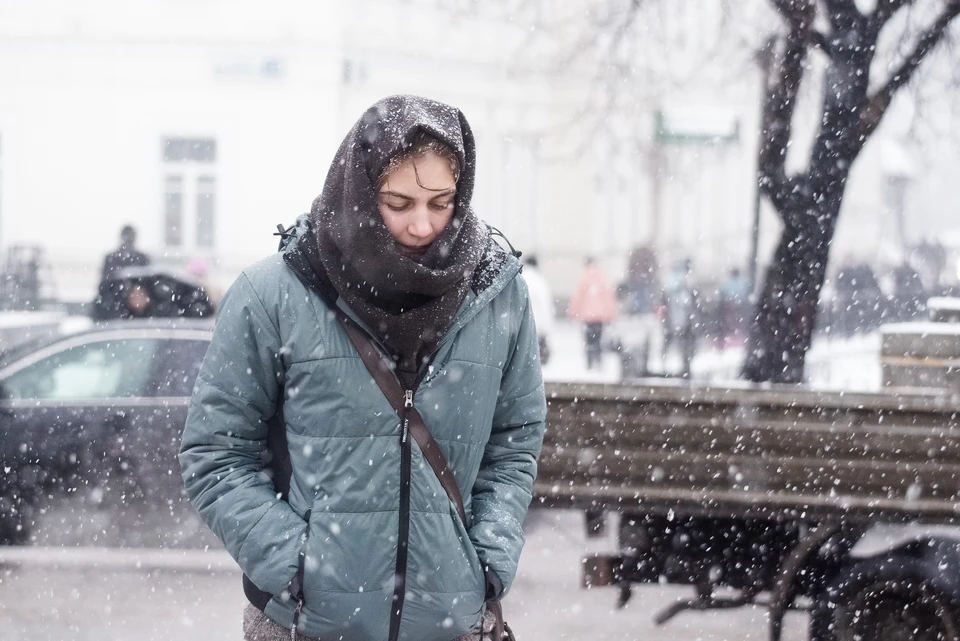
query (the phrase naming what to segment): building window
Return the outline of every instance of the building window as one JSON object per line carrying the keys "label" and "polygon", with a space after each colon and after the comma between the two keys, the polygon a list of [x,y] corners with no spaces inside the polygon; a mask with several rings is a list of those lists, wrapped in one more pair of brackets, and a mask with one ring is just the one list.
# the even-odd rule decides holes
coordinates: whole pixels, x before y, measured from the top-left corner
{"label": "building window", "polygon": [[163,215],[164,232],[163,237],[167,248],[184,252],[201,251],[209,252],[216,247],[216,176],[217,144],[214,138],[163,138],[162,143],[162,155],[164,180]]}
{"label": "building window", "polygon": [[193,162],[216,163],[216,140],[209,139],[165,138],[163,142],[163,161],[168,162]]}
{"label": "building window", "polygon": [[215,176],[203,175],[197,178],[196,231],[196,243],[198,247],[213,248],[214,241]]}
{"label": "building window", "polygon": [[167,247],[181,247],[183,243],[182,229],[183,225],[183,177],[175,175],[168,175],[165,179],[164,202],[164,211],[165,243]]}

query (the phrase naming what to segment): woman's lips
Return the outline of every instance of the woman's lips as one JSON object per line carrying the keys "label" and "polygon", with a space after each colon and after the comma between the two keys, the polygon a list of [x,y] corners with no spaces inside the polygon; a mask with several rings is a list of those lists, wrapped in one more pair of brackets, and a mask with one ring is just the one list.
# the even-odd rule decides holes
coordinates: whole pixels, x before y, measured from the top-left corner
{"label": "woman's lips", "polygon": [[417,246],[411,246],[400,243],[396,243],[397,246],[403,253],[420,256],[426,253],[430,246],[429,244],[425,245]]}

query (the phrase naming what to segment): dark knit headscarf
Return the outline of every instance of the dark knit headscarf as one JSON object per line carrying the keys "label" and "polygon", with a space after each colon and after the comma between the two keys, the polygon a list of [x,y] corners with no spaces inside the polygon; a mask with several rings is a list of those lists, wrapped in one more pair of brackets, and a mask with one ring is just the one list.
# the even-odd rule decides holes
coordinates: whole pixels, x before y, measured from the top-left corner
{"label": "dark knit headscarf", "polygon": [[[470,208],[475,176],[475,143],[467,121],[458,109],[429,99],[413,96],[390,96],[371,106],[346,136],[331,164],[322,193],[314,202],[311,214],[319,248],[319,258],[336,292],[391,351],[403,383],[411,386],[418,368],[448,328],[453,317],[468,292],[472,275],[487,245],[487,232]],[[390,158],[408,148],[413,140],[424,133],[448,145],[456,154],[460,167],[454,213],[449,223],[423,255],[411,257],[399,251],[379,212],[376,185]]]}

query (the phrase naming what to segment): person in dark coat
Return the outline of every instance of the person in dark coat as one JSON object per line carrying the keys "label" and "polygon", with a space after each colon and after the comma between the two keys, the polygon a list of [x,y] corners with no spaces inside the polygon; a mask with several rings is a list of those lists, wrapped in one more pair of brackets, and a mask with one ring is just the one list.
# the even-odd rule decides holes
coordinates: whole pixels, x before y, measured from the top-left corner
{"label": "person in dark coat", "polygon": [[125,267],[116,271],[101,289],[91,308],[91,316],[96,320],[105,320],[172,317],[205,318],[214,316],[215,307],[203,286],[186,275],[177,275],[147,266],[143,267]]}
{"label": "person in dark coat", "polygon": [[[486,615],[513,584],[524,539],[522,524],[529,505],[544,428],[546,405],[533,314],[517,256],[502,249],[470,208],[475,168],[474,140],[464,115],[454,107],[416,96],[391,96],[370,107],[346,136],[329,169],[323,191],[296,226],[282,233],[282,251],[247,268],[222,298],[211,343],[198,376],[179,455],[186,492],[199,513],[245,573],[244,639],[250,641],[308,638],[326,641],[446,641],[479,639]],[[417,408],[447,462],[465,505],[462,520],[407,425],[373,380],[341,323],[352,323],[372,341],[389,375],[395,375],[407,407]],[[280,459],[287,465],[267,468],[267,461]]]}
{"label": "person in dark coat", "polygon": [[121,277],[123,271],[128,268],[144,267],[150,265],[150,257],[136,248],[136,230],[132,225],[125,225],[120,232],[121,242],[118,248],[105,256],[96,298],[93,305],[93,317],[100,320],[142,315],[140,293],[132,291],[133,284]]}
{"label": "person in dark coat", "polygon": [[882,313],[883,295],[877,278],[871,266],[867,262],[843,265],[836,276],[836,290],[838,314],[841,321],[842,335],[848,336],[876,328],[879,324]]}
{"label": "person in dark coat", "polygon": [[905,261],[892,270],[893,289],[893,303],[896,320],[902,322],[913,320],[918,317],[925,307],[926,299],[921,276],[910,264]]}
{"label": "person in dark coat", "polygon": [[125,225],[121,231],[121,244],[117,249],[107,255],[104,260],[101,277],[101,283],[113,280],[120,270],[127,267],[141,267],[149,265],[151,261],[148,255],[136,249],[136,229],[130,225]]}

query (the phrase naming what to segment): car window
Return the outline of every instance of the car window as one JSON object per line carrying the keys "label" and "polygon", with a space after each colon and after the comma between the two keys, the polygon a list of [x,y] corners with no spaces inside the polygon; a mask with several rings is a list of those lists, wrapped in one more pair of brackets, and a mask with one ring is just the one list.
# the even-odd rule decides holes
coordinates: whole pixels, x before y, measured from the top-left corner
{"label": "car window", "polygon": [[165,397],[173,397],[190,396],[204,356],[209,345],[209,341],[203,340],[166,340],[161,343],[158,359],[158,372],[151,383],[148,392],[148,396]]}
{"label": "car window", "polygon": [[155,339],[119,339],[89,343],[63,350],[28,366],[9,376],[3,383],[3,395],[8,399],[66,400],[116,398],[140,396],[149,376],[152,361],[156,355],[159,341]]}

